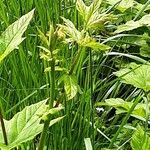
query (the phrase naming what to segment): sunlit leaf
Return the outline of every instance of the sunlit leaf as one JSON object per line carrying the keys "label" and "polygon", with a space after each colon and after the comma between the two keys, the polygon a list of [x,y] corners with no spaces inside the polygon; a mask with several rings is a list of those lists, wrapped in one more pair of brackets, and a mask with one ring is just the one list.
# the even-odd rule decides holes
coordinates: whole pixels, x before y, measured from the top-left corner
{"label": "sunlit leaf", "polygon": [[[127,102],[120,98],[109,98],[111,99],[107,99],[106,98],[105,103],[100,103],[102,102],[97,103],[96,106],[107,106],[114,107],[116,110],[116,114],[127,113],[130,109],[132,106],[134,102]],[[132,112],[131,116],[132,116],[140,120],[145,121],[146,119],[146,104],[140,103],[138,103],[135,108]],[[150,108],[150,103],[149,106]]]}
{"label": "sunlit leaf", "polygon": [[82,36],[81,32],[78,31],[74,25],[69,19],[64,19],[66,18],[62,17],[63,21],[64,21],[65,25],[61,25],[59,24],[60,29],[61,27],[61,32],[63,32],[68,36],[65,38],[68,38],[69,42],[75,41],[79,41],[82,37]]}
{"label": "sunlit leaf", "polygon": [[140,20],[136,21],[131,20],[131,21],[126,22],[125,24],[121,25],[118,26],[116,31],[114,32],[116,33],[120,33],[125,31],[129,31],[143,26],[150,26],[150,14],[143,16]]}
{"label": "sunlit leaf", "polygon": [[78,91],[78,86],[77,81],[75,77],[76,76],[70,75],[64,75],[62,78],[62,79],[64,83],[64,87],[66,94],[66,95],[68,99],[69,100],[75,97]]}
{"label": "sunlit leaf", "polygon": [[121,82],[128,84],[130,84],[134,86],[135,87],[140,88],[147,92],[148,91],[150,90],[150,75],[149,77],[150,71],[150,65],[138,65],[134,63],[131,63],[130,66],[130,68],[122,69],[121,70],[114,73],[116,76],[120,77]]}
{"label": "sunlit leaf", "polygon": [[84,140],[86,148],[86,150],[93,150],[92,145],[90,138],[85,138]]}
{"label": "sunlit leaf", "polygon": [[120,0],[122,1],[118,0],[107,0],[107,4],[108,3],[111,5],[115,5],[117,2],[118,4],[115,8],[122,12],[123,12],[129,8],[133,7],[135,3],[134,4],[134,0]]}
{"label": "sunlit leaf", "polygon": [[126,24],[120,25],[118,26],[116,31],[114,32],[116,33],[120,33],[125,31],[129,31],[137,28],[141,26],[139,22],[137,21],[136,21],[131,20],[130,22],[129,20]]}
{"label": "sunlit leaf", "polygon": [[[48,105],[46,105],[46,100],[45,100],[38,103],[25,107],[22,111],[18,113],[10,120],[9,121],[5,120],[5,123],[8,140],[9,145],[7,146],[6,147],[6,148],[11,149],[23,143],[33,139],[35,136],[41,132],[43,128],[43,124],[40,123],[42,116],[51,110],[48,110]],[[4,149],[3,148],[4,146],[3,143],[3,138],[1,127],[0,129],[0,148]],[[57,118],[57,120],[51,120],[50,125],[52,125],[60,120],[61,120],[61,118]]]}
{"label": "sunlit leaf", "polygon": [[17,48],[17,46],[26,38],[22,38],[23,33],[24,33],[28,26],[28,25],[30,22],[33,16],[34,12],[34,10],[33,10],[27,14],[23,16],[18,20],[12,24],[4,31],[0,37],[0,61],[1,61],[12,51]]}

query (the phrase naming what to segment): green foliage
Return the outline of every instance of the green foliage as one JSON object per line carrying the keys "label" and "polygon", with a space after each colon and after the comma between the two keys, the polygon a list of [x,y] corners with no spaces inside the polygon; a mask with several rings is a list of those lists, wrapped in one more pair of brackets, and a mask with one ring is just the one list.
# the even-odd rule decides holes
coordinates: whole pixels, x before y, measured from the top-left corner
{"label": "green foliage", "polygon": [[[118,0],[116,1],[116,0],[107,0],[107,3],[111,5],[114,5],[117,4],[116,9],[117,9],[122,12],[122,13],[127,10],[128,8],[132,8],[134,6],[135,2],[134,0],[122,0],[120,1],[120,0]],[[117,3],[118,3],[118,4]]]}
{"label": "green foliage", "polygon": [[135,21],[132,20],[125,23],[126,24],[120,25],[118,26],[116,31],[114,32],[116,33],[120,33],[125,31],[129,31],[143,26],[150,26],[150,20],[149,22],[150,18],[150,15],[149,14],[144,16],[140,19],[141,20]]}
{"label": "green foliage", "polygon": [[150,139],[149,135],[146,134],[142,127],[138,125],[137,129],[136,130],[132,136],[131,145],[132,149],[135,150],[146,150],[150,149]]}
{"label": "green foliage", "polygon": [[[107,99],[106,98],[105,103],[100,103],[100,102],[95,105],[99,106],[104,105],[108,106],[113,107],[116,109],[116,114],[127,113],[130,109],[132,106],[134,102],[127,102],[120,98],[109,98],[111,99]],[[140,120],[145,121],[146,121],[146,104],[142,103],[138,103],[134,109],[131,115],[132,116]],[[150,107],[150,104],[149,105]]]}
{"label": "green foliage", "polygon": [[96,41],[94,38],[90,37],[88,32],[87,32],[83,29],[81,32],[76,29],[74,25],[70,20],[63,18],[62,18],[65,24],[66,25],[60,25],[59,23],[60,30],[62,33],[63,34],[67,35],[65,36],[67,37],[63,40],[68,43],[71,42],[77,42],[79,46],[85,47],[89,47],[93,49],[94,50],[109,50],[110,48],[110,47],[104,44],[97,42]]}
{"label": "green foliage", "polygon": [[34,12],[34,10],[33,10],[27,14],[23,16],[18,20],[12,24],[1,34],[0,39],[0,61],[1,61],[11,52],[15,49],[17,48],[17,46],[26,38],[22,38],[22,36],[27,28],[33,16]]}
{"label": "green foliage", "polygon": [[[9,121],[5,120],[5,123],[8,140],[8,146],[4,146],[3,141],[3,137],[1,128],[0,131],[0,148],[11,149],[18,146],[23,143],[33,139],[33,138],[41,132],[43,128],[43,124],[40,123],[41,119],[48,113],[54,114],[62,109],[58,108],[60,107],[50,110],[48,109],[48,105],[46,105],[46,100],[40,102],[26,107],[20,112],[19,112],[10,120]],[[51,120],[50,125],[50,126],[59,121],[63,118],[62,117]],[[57,108],[57,112],[56,110]]]}
{"label": "green foliage", "polygon": [[114,73],[116,76],[120,77],[121,81],[124,83],[133,85],[135,87],[140,88],[147,92],[150,90],[150,79],[149,75],[150,71],[150,66],[148,65],[138,65],[134,63],[131,63],[129,66],[129,68],[123,69],[121,69],[121,70]]}

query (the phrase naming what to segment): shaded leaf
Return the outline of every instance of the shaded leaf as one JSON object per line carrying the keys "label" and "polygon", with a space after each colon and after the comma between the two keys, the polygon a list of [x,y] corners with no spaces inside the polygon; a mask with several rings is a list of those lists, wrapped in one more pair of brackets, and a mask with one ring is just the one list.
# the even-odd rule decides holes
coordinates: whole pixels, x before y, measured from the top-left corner
{"label": "shaded leaf", "polygon": [[145,133],[142,128],[141,126],[138,126],[136,130],[132,136],[131,145],[132,149],[135,150],[149,150],[150,148],[150,137],[146,134]]}

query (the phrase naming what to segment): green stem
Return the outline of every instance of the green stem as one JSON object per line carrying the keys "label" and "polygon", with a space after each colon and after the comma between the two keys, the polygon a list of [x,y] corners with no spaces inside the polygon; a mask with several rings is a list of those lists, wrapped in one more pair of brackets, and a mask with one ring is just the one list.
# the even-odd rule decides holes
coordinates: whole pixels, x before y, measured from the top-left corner
{"label": "green stem", "polygon": [[110,150],[113,146],[115,142],[116,141],[119,134],[124,126],[127,122],[127,121],[129,118],[134,109],[141,99],[141,97],[138,97],[135,101],[132,106],[129,110],[127,114],[123,120],[119,128],[116,133],[112,139],[110,144],[108,148],[110,148]]}
{"label": "green stem", "polygon": [[5,145],[8,145],[7,135],[4,122],[2,112],[0,107],[0,121],[3,135]]}
{"label": "green stem", "polygon": [[[53,106],[53,105],[55,98],[55,59],[53,58],[51,62],[51,69],[50,84],[51,82],[50,91],[50,97],[49,104],[49,108],[50,110]],[[43,150],[44,148],[45,143],[46,139],[47,133],[49,126],[51,118],[49,117],[44,123],[44,125],[40,140],[38,150]]]}
{"label": "green stem", "polygon": [[89,49],[90,63],[90,97],[91,101],[90,102],[91,112],[91,116],[92,130],[92,141],[91,139],[93,148],[94,150],[94,111],[93,113],[94,109],[93,94],[93,75],[92,74],[93,70],[92,66],[93,68],[92,55],[92,51],[93,50]]}
{"label": "green stem", "polygon": [[148,0],[139,12],[135,17],[133,20],[136,21],[137,19],[143,12],[150,3],[150,0]]}
{"label": "green stem", "polygon": [[69,73],[69,75],[73,74],[76,64],[77,64],[81,54],[82,50],[82,48],[80,48],[77,53],[77,55],[76,55],[72,65],[71,66]]}

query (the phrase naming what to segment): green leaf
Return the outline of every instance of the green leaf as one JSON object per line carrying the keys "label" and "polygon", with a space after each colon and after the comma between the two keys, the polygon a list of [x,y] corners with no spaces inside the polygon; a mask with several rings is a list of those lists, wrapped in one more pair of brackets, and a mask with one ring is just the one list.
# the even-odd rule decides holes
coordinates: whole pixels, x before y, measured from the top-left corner
{"label": "green leaf", "polygon": [[107,3],[111,5],[115,5],[117,2],[118,4],[115,8],[122,12],[123,12],[129,8],[133,7],[134,3],[134,0],[120,0],[122,1],[118,0],[107,0]]}
{"label": "green leaf", "polygon": [[69,19],[64,19],[66,18],[62,17],[63,21],[64,21],[65,25],[59,25],[61,24],[57,25],[61,28],[61,31],[65,33],[67,35],[68,39],[66,37],[66,41],[69,42],[80,41],[78,40],[82,39],[82,35],[81,32],[78,31],[74,25]]}
{"label": "green leaf", "polygon": [[118,26],[116,31],[114,32],[116,33],[120,33],[125,31],[129,31],[143,26],[150,26],[150,14],[143,16],[140,20],[136,21],[131,20],[131,21],[126,22],[125,24],[121,25]]}
{"label": "green leaf", "polygon": [[91,4],[90,6],[86,6],[84,2],[82,1],[84,0],[77,0],[76,7],[80,14],[83,18],[84,22],[84,27],[86,30],[95,29],[99,28],[102,29],[104,28],[104,24],[106,21],[114,19],[114,16],[109,14],[104,14],[106,13],[100,14],[99,12],[99,8],[101,4],[102,0],[94,0]]}
{"label": "green leaf", "polygon": [[[106,99],[105,102],[107,103],[103,104],[105,103],[101,104],[102,103],[96,104],[100,106],[101,105],[105,105],[113,107],[116,109],[116,114],[127,113],[129,111],[133,104],[133,102],[127,102],[122,99],[118,98],[112,98],[110,99]],[[140,103],[138,104],[137,105],[131,115],[132,116],[143,121],[147,120],[146,119],[146,112],[145,114],[146,110],[145,111],[146,107],[146,104]]]}
{"label": "green leaf", "polygon": [[64,83],[64,87],[68,100],[69,100],[75,97],[78,91],[78,86],[77,81],[75,77],[76,76],[70,75],[65,75],[63,79]]}
{"label": "green leaf", "polygon": [[93,150],[92,145],[90,138],[85,138],[84,140],[86,148],[86,150]]}
{"label": "green leaf", "polygon": [[150,137],[143,131],[142,127],[138,125],[137,129],[136,130],[132,136],[131,145],[132,149],[135,150],[149,150],[150,148]]}
{"label": "green leaf", "polygon": [[148,44],[144,45],[143,44],[141,48],[140,49],[140,55],[142,55],[142,56],[150,58],[150,46],[149,48]]}
{"label": "green leaf", "polygon": [[[33,139],[35,136],[41,132],[43,128],[43,124],[40,123],[43,114],[47,113],[48,109],[48,107],[46,104],[46,100],[40,102],[26,107],[20,112],[15,115],[11,120],[7,121],[5,119],[5,123],[8,140],[9,145],[4,147],[6,147],[6,148],[11,149],[23,143]],[[0,148],[3,148],[4,146],[3,141],[2,131],[0,128]],[[60,120],[63,117],[52,120],[50,123],[50,125],[52,125]]]}
{"label": "green leaf", "polygon": [[34,12],[34,10],[31,11],[27,14],[23,16],[18,20],[12,24],[4,31],[0,37],[0,62],[11,52],[15,49],[17,48],[17,46],[26,38],[22,38],[23,33],[24,33],[28,26],[28,25],[30,22],[33,16]]}
{"label": "green leaf", "polygon": [[97,42],[93,40],[94,41],[91,41],[85,44],[85,45],[83,46],[88,47],[94,50],[99,50],[106,51],[110,49],[111,48],[107,45]]}
{"label": "green leaf", "polygon": [[127,22],[125,23],[127,24],[120,25],[118,26],[116,31],[113,33],[120,33],[125,31],[129,31],[137,28],[141,26],[139,22],[137,20],[136,22],[132,20]]}
{"label": "green leaf", "polygon": [[76,5],[76,7],[82,17],[85,18],[86,13],[87,9],[87,7],[83,1],[84,0],[77,0]]}
{"label": "green leaf", "polygon": [[45,121],[46,120],[52,115],[53,115],[59,112],[63,109],[65,108],[61,106],[58,107],[54,108],[53,108],[48,111],[45,113],[43,115],[41,119]]}
{"label": "green leaf", "polygon": [[128,84],[130,84],[134,86],[135,87],[140,88],[147,92],[148,91],[150,90],[150,75],[149,77],[150,71],[150,65],[138,65],[134,63],[131,63],[129,67],[131,68],[121,69],[121,70],[114,73],[116,76],[120,77],[121,82]]}

